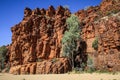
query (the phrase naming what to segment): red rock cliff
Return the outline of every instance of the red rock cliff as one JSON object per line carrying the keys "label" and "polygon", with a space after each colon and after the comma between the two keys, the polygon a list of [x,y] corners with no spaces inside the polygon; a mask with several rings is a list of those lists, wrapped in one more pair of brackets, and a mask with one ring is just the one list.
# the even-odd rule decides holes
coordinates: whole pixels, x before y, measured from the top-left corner
{"label": "red rock cliff", "polygon": [[[82,38],[86,41],[87,45],[87,53],[92,53],[90,54],[95,55],[94,57],[96,58],[95,63],[97,69],[103,70],[107,69],[106,70],[120,71],[120,57],[119,59],[120,53],[120,23],[120,0],[103,0],[99,6],[91,7],[90,7],[86,10],[81,10],[75,13],[78,17],[81,23],[82,25],[83,23],[82,32]],[[95,39],[95,37],[99,37],[98,42],[98,51],[97,51],[92,48],[92,44]]]}
{"label": "red rock cliff", "polygon": [[74,14],[77,15],[79,19],[81,24],[83,24],[82,31],[82,37],[86,42],[88,46],[87,51],[89,53],[91,53],[95,51],[92,47],[92,42],[93,42],[95,37],[96,37],[98,33],[96,29],[95,31],[94,25],[94,21],[96,21],[105,16],[109,16],[109,15],[118,13],[120,10],[120,0],[102,0],[101,4],[98,6],[93,7],[93,6],[88,8],[88,9],[84,10],[80,10]]}
{"label": "red rock cliff", "polygon": [[[67,9],[65,9],[61,6],[60,6],[55,10],[51,5],[48,10],[42,9],[36,8],[38,9],[33,10],[26,8],[24,12],[24,17],[22,21],[11,29],[13,34],[12,37],[12,42],[9,48],[9,53],[10,51],[9,57],[10,65],[12,66],[10,70],[10,73],[18,74],[33,73],[63,73],[68,71],[72,69],[71,68],[68,59],[64,58],[60,58],[61,44],[61,40],[65,30],[66,30],[66,18],[70,16],[71,12]],[[87,53],[92,53],[96,59],[95,66],[98,69],[115,70],[115,71],[119,70],[120,72],[120,57],[119,59],[120,53],[120,24],[120,12],[119,14],[120,8],[120,1],[118,0],[103,0],[101,4],[99,6],[91,7],[90,7],[86,10],[81,10],[75,13],[78,17],[82,26],[81,27],[82,29],[82,33],[81,37],[86,41],[87,45]],[[92,43],[95,39],[95,36],[99,38],[98,42],[98,49],[97,51],[92,48]]]}
{"label": "red rock cliff", "polygon": [[98,30],[98,54],[95,55],[98,55],[94,57],[96,57],[96,65],[97,69],[107,70],[120,71],[120,12],[116,14],[112,14],[112,15],[108,17],[109,16],[104,17],[97,21],[96,21],[94,26],[96,29],[97,32]]}
{"label": "red rock cliff", "polygon": [[[32,11],[31,9],[27,8],[25,8],[24,13],[24,17],[22,21],[18,24],[11,28],[12,32],[12,42],[9,48],[10,52],[9,59],[11,67],[19,65],[23,65],[35,62],[38,62],[42,60],[54,59],[55,58],[60,58],[61,45],[61,41],[63,34],[66,29],[66,18],[70,16],[70,12],[69,10],[64,8],[61,6],[60,6],[55,10],[53,6],[50,6],[48,9],[48,10],[36,8],[36,9]],[[63,59],[63,61],[58,61],[61,63],[59,67],[55,67],[59,69],[62,65],[64,67],[68,66],[69,63],[67,59]],[[48,64],[48,62],[45,62],[43,63],[47,65],[45,66],[49,66],[53,63]],[[33,65],[34,67],[40,65],[35,63],[36,64],[31,64],[31,66]],[[50,73],[59,73],[57,72],[49,71],[47,72]],[[66,72],[65,70],[69,71],[71,69],[66,69],[61,72]],[[46,70],[42,72],[40,73],[47,73]],[[36,67],[36,72],[34,73],[38,73],[37,70],[38,70]],[[27,68],[30,68],[30,65],[28,65],[29,67]],[[12,72],[13,68],[12,70],[9,72]],[[57,62],[55,65],[58,64]],[[21,71],[20,73],[22,73]],[[59,72],[60,73],[60,70]]]}

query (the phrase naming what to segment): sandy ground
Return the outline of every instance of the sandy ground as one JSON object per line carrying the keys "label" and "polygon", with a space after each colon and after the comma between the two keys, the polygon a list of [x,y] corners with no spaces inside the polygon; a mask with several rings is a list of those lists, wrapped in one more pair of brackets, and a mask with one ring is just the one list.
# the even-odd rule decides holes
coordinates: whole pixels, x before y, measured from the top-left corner
{"label": "sandy ground", "polygon": [[91,73],[93,74],[88,73],[78,74],[52,74],[38,75],[39,74],[35,75],[14,75],[6,73],[0,73],[0,80],[120,80],[120,74],[114,74],[116,75],[105,73],[101,74],[97,73]]}

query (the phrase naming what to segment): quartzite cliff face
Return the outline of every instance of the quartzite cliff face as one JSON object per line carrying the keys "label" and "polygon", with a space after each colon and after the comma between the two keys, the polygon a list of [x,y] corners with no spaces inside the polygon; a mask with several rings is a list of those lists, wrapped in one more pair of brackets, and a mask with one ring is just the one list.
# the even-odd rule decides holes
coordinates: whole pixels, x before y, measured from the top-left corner
{"label": "quartzite cliff face", "polygon": [[[10,73],[17,74],[27,74],[25,73],[35,74],[60,73],[64,73],[71,70],[71,67],[67,58],[61,58],[61,40],[66,29],[66,20],[71,14],[69,10],[64,8],[60,6],[55,10],[53,6],[49,6],[48,10],[36,8],[35,10],[30,10],[32,9],[26,8],[24,11],[24,17],[22,21],[18,24],[11,28],[12,32],[12,42],[10,46],[9,47],[9,61],[11,66]],[[119,14],[120,8],[120,1],[118,0],[103,0],[101,4],[99,6],[91,7],[86,10],[81,10],[75,13],[78,17],[82,26],[81,25],[82,30],[82,34],[81,36],[87,44],[87,48],[86,53],[94,55],[95,59],[95,67],[102,70],[103,69],[116,71],[120,70],[120,18],[120,12]],[[98,49],[97,51],[92,48],[92,43],[95,39],[97,37],[99,38],[98,43]]]}
{"label": "quartzite cliff face", "polygon": [[[70,67],[66,67],[70,64],[69,63],[67,59],[61,59],[60,57],[61,45],[61,41],[63,34],[66,29],[66,17],[67,19],[70,15],[70,11],[69,10],[64,8],[61,6],[58,7],[56,11],[53,6],[50,6],[48,10],[42,9],[38,9],[38,8],[32,11],[31,9],[27,8],[24,11],[24,17],[22,21],[18,24],[11,28],[13,34],[12,35],[12,43],[10,46],[9,50],[10,52],[9,59],[11,67],[17,66],[20,65],[24,65],[24,66],[20,67],[19,68],[24,71],[28,70],[28,69],[24,69],[22,68],[26,68],[25,65],[25,63],[30,70],[31,66],[36,69],[34,73],[62,73],[66,72],[70,70]],[[55,59],[53,58],[57,58],[59,59],[55,62],[57,63],[53,63],[48,59]],[[40,72],[41,71],[37,71],[41,68],[38,67],[45,68],[45,70]],[[55,68],[60,70],[56,71],[53,71]],[[13,73],[14,72],[13,69],[9,71]],[[47,61],[41,62],[39,61],[42,61],[45,60]],[[51,68],[51,69],[46,70],[47,68]],[[34,62],[38,62],[40,63],[32,63]],[[50,66],[46,68],[45,67],[45,66]],[[22,74],[22,71],[19,73]],[[54,67],[53,70],[52,69],[52,67]],[[29,71],[28,72],[29,74]]]}
{"label": "quartzite cliff face", "polygon": [[96,54],[96,65],[97,69],[101,69],[104,70],[104,69],[112,71],[120,71],[120,12],[116,14],[112,14],[112,15],[108,17],[104,17],[94,23],[95,30],[98,32],[98,38],[99,36],[98,45],[98,54]]}
{"label": "quartzite cliff face", "polygon": [[[86,10],[81,10],[76,13],[75,13],[78,17],[81,23],[82,22],[84,26],[82,29],[82,36],[85,41],[86,41],[87,45],[87,50],[86,52],[91,55],[95,55],[93,57],[95,58],[94,63],[95,61],[95,66],[97,69],[104,70],[116,71],[120,71],[120,39],[120,1],[118,0],[103,0],[101,4],[98,6],[94,7],[90,7]],[[92,47],[92,42],[96,39],[94,38],[98,37],[98,49],[96,52]]]}

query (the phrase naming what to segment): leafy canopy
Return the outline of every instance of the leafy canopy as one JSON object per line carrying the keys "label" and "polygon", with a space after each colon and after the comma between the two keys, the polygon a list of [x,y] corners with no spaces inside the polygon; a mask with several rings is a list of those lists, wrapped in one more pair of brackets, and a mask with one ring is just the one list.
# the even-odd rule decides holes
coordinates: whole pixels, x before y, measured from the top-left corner
{"label": "leafy canopy", "polygon": [[1,46],[0,49],[0,57],[1,69],[4,69],[4,65],[5,67],[4,63],[6,59],[6,54],[8,50],[7,50],[6,46]]}
{"label": "leafy canopy", "polygon": [[1,46],[0,49],[0,61],[4,59],[5,59],[7,51],[7,50],[6,46]]}
{"label": "leafy canopy", "polygon": [[76,49],[77,43],[76,43],[79,38],[80,40],[80,33],[79,22],[78,18],[74,15],[70,15],[72,16],[70,17],[66,20],[67,25],[67,29],[69,30],[65,31],[64,35],[62,39],[62,50],[63,56],[71,58],[72,54],[72,52]]}

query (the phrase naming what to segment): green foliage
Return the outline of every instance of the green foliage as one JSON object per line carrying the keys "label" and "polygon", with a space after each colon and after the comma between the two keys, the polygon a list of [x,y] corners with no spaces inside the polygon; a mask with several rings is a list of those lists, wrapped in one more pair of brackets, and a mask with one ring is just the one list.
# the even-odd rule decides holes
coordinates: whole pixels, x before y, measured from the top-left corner
{"label": "green foliage", "polygon": [[87,64],[88,70],[87,68],[87,72],[91,73],[95,71],[94,63],[93,59],[89,56],[88,57]]}
{"label": "green foliage", "polygon": [[112,14],[115,14],[119,12],[119,10],[113,10],[109,11],[105,14],[108,16]]}
{"label": "green foliage", "polygon": [[[7,50],[6,46],[1,46],[0,49],[0,56],[2,56],[4,58],[6,56]],[[0,59],[1,59],[1,58],[0,57]]]}
{"label": "green foliage", "polygon": [[81,39],[80,38],[80,29],[79,24],[80,26],[78,18],[74,15],[72,14],[66,21],[67,25],[67,29],[69,30],[65,31],[64,35],[62,39],[62,53],[64,57],[67,57],[71,59],[72,61],[71,65],[74,70],[74,59],[73,55],[75,50],[76,50],[77,46],[77,40]]}
{"label": "green foliage", "polygon": [[66,24],[67,22],[67,27],[68,31],[65,32],[63,37],[62,40],[62,50],[63,56],[65,56],[71,58],[72,58],[72,52],[76,49],[77,43],[76,42],[79,38],[80,40],[80,34],[79,23],[78,19],[75,15],[71,15],[71,17],[67,19]]}
{"label": "green foliage", "polygon": [[[78,19],[77,16],[74,15],[73,14],[67,19],[66,23],[67,23],[67,27],[69,29],[69,31],[73,30],[74,32],[76,31],[79,32],[78,28],[79,29],[79,20]],[[74,31],[74,30],[76,30]]]}
{"label": "green foliage", "polygon": [[74,68],[71,73],[78,74],[80,73],[79,68]]}
{"label": "green foliage", "polygon": [[6,59],[6,54],[8,50],[7,50],[6,46],[1,46],[0,49],[0,56],[1,68],[4,69],[4,63]]}
{"label": "green foliage", "polygon": [[80,71],[84,71],[85,67],[86,66],[84,62],[82,62],[81,66]]}
{"label": "green foliage", "polygon": [[92,44],[92,46],[96,51],[98,48],[98,37],[96,37]]}

